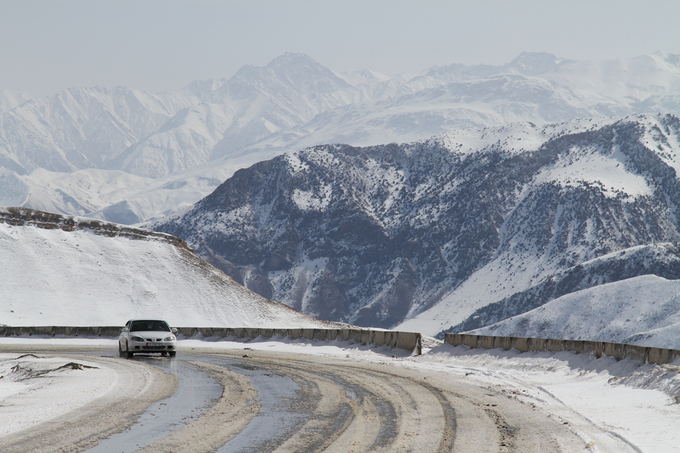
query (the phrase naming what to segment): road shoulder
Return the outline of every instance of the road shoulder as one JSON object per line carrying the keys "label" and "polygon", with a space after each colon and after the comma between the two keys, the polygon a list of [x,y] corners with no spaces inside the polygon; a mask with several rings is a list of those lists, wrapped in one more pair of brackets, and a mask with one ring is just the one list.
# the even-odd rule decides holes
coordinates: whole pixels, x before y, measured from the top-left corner
{"label": "road shoulder", "polygon": [[[104,372],[106,381],[105,390],[79,407],[69,407],[66,412],[56,412],[44,411],[41,418],[34,419],[31,426],[0,438],[3,452],[77,451],[96,445],[98,440],[124,430],[135,422],[137,417],[151,404],[172,394],[175,390],[177,383],[176,378],[156,368],[137,362],[104,357],[79,355],[71,356],[67,353],[57,353],[61,361],[84,364],[97,367],[94,371]],[[52,399],[49,404],[58,407],[61,398],[66,403],[74,392],[62,392],[55,397],[55,389],[49,389],[49,385],[41,389],[37,389],[32,397],[33,403],[40,405],[42,391]],[[47,347],[33,353],[42,357],[54,357]],[[53,383],[58,386],[59,382],[69,383],[69,375],[64,375]],[[0,346],[0,353],[10,352],[11,348]],[[21,408],[23,413],[36,412]],[[0,420],[4,416],[0,410]]]}

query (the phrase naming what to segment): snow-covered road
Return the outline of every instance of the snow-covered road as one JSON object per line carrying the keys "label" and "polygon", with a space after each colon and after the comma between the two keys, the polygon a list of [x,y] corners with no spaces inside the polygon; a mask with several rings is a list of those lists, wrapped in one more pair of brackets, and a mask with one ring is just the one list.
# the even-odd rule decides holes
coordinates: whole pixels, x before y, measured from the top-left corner
{"label": "snow-covered road", "polygon": [[[92,451],[334,451],[495,451],[499,452],[590,451],[616,452],[637,451],[674,451],[680,425],[680,408],[669,395],[679,391],[678,366],[655,367],[570,354],[556,357],[496,351],[480,352],[440,345],[421,357],[392,356],[393,351],[377,351],[345,345],[267,342],[236,343],[186,340],[176,360],[143,356],[131,361],[112,359],[176,373],[179,381],[176,394],[149,407],[131,428],[102,440]],[[115,353],[113,345],[108,350],[96,349],[89,351],[88,356]]]}

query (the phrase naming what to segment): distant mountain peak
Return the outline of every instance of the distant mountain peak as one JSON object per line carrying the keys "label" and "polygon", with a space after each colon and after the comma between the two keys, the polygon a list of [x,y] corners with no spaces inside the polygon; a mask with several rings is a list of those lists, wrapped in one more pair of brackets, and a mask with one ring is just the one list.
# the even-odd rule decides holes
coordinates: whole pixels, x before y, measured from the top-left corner
{"label": "distant mountain peak", "polygon": [[14,90],[0,89],[0,112],[11,109],[22,104],[30,99],[30,97],[28,94],[18,91]]}
{"label": "distant mountain peak", "polygon": [[306,54],[287,52],[272,60],[264,66],[254,66],[250,65],[242,67],[230,80],[230,82],[241,82],[249,84],[256,80],[262,82],[276,80],[292,86],[308,89],[316,89],[325,92],[341,89],[350,89],[351,85],[339,77],[335,73]]}
{"label": "distant mountain peak", "polygon": [[291,64],[297,65],[302,64],[306,64],[322,66],[318,62],[308,55],[304,53],[296,52],[284,52],[284,53],[272,59],[266,66],[269,67],[278,67]]}
{"label": "distant mountain peak", "polygon": [[[604,61],[569,61],[545,52],[525,52],[503,65],[453,65],[434,67],[421,73],[386,77],[370,70],[338,75],[306,54],[289,51],[259,66],[245,66],[236,76],[196,81],[179,90],[158,91],[130,89],[123,87],[90,87],[74,88],[43,96],[27,96],[0,89],[0,167],[21,175],[30,196],[19,199],[14,177],[0,181],[0,188],[23,205],[66,213],[97,216],[126,199],[142,220],[194,203],[237,169],[287,151],[323,143],[345,143],[353,145],[412,142],[452,131],[528,121],[541,125],[579,118],[621,118],[632,113],[680,112],[680,56],[664,52]],[[125,194],[91,182],[120,171],[127,177]],[[168,191],[156,178],[167,177],[186,179],[186,189]],[[540,131],[527,130],[520,140],[513,141],[513,150],[526,150],[531,137],[540,137]],[[196,176],[206,165],[211,173],[209,185]],[[48,178],[30,172],[40,169],[57,173]],[[90,174],[91,179],[72,176],[75,170]],[[150,196],[160,190],[164,196]]]}
{"label": "distant mountain peak", "polygon": [[513,63],[527,61],[551,61],[558,62],[562,60],[562,59],[555,55],[549,52],[537,51],[522,51],[510,62]]}
{"label": "distant mountain peak", "polygon": [[200,93],[217,91],[223,87],[227,80],[223,78],[209,78],[211,79],[197,80],[193,81],[186,85],[185,89],[191,93],[200,94]]}
{"label": "distant mountain peak", "polygon": [[367,85],[385,82],[391,79],[389,75],[370,69],[359,69],[361,70],[349,71],[340,73],[341,77],[353,85]]}
{"label": "distant mountain peak", "polygon": [[537,75],[554,70],[564,60],[548,52],[522,52],[510,62],[507,67],[514,69],[521,73],[528,75]]}
{"label": "distant mountain peak", "polygon": [[657,50],[651,54],[651,56],[662,60],[672,65],[680,67],[680,54],[675,54],[660,50]]}

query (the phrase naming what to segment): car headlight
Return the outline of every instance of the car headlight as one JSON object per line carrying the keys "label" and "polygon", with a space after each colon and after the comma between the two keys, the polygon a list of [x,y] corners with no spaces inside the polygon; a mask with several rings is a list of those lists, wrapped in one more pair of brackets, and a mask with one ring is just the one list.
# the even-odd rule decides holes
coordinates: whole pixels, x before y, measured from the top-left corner
{"label": "car headlight", "polygon": [[145,341],[142,337],[136,336],[132,336],[131,339],[133,341],[139,342],[143,342]]}
{"label": "car headlight", "polygon": [[164,337],[164,341],[174,341],[176,340],[175,336],[169,336],[165,338]]}

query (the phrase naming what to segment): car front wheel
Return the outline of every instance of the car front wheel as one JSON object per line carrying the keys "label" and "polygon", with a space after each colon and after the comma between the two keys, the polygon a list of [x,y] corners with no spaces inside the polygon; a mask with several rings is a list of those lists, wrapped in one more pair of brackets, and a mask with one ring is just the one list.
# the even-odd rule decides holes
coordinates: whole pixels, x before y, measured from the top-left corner
{"label": "car front wheel", "polygon": [[119,357],[124,357],[124,354],[125,356],[123,349],[122,351],[122,346],[120,342],[119,341],[118,347]]}
{"label": "car front wheel", "polygon": [[134,354],[129,348],[129,344],[127,342],[126,344],[126,356],[128,359],[133,358]]}

